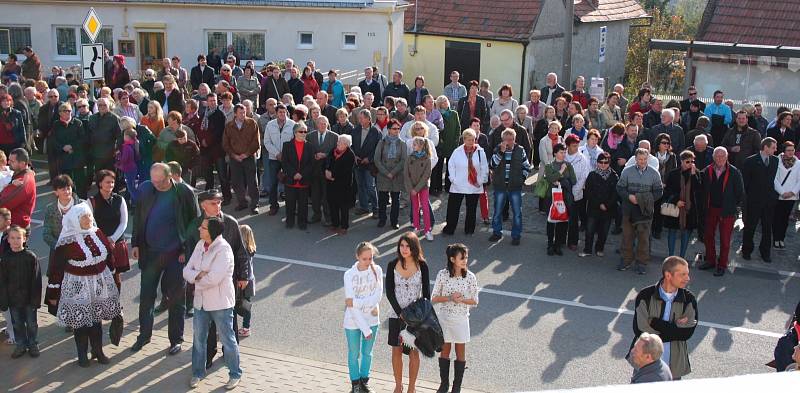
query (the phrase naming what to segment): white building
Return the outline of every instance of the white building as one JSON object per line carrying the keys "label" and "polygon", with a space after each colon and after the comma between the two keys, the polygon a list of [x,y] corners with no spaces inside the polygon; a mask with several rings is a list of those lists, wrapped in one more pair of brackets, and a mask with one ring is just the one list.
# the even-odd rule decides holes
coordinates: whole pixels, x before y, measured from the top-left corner
{"label": "white building", "polygon": [[178,55],[182,60],[182,67],[193,67],[198,54],[205,54],[216,48],[224,51],[227,45],[233,45],[244,61],[252,60],[259,66],[267,62],[293,58],[301,68],[310,59],[315,60],[319,71],[335,68],[344,72],[363,69],[367,65],[375,65],[385,74],[402,67],[403,16],[407,3],[403,0],[112,0],[82,1],[78,0],[0,0],[0,59],[5,59],[10,51],[19,51],[29,44],[40,57],[46,76],[51,65],[66,67],[80,64],[80,44],[90,42],[80,28],[90,7],[94,7],[103,25],[96,42],[101,43],[114,54],[124,54],[132,77],[136,77],[146,67],[159,68],[161,58]]}

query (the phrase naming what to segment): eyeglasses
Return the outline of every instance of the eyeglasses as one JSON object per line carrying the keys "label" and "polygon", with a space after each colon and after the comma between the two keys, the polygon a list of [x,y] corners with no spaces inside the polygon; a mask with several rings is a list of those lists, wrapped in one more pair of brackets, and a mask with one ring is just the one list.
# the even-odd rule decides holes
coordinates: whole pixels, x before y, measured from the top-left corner
{"label": "eyeglasses", "polygon": [[221,72],[230,72],[230,70],[224,69],[222,69]]}
{"label": "eyeglasses", "polygon": [[402,128],[398,127],[390,127],[390,130],[399,130]]}
{"label": "eyeglasses", "polygon": [[80,105],[76,107],[79,109],[84,108],[86,108],[89,106],[85,105]]}
{"label": "eyeglasses", "polygon": [[66,110],[62,110],[58,112],[65,113],[69,113],[72,111],[68,109],[64,109]]}
{"label": "eyeglasses", "polygon": [[666,141],[663,141],[659,143],[662,145],[670,145],[670,142]]}

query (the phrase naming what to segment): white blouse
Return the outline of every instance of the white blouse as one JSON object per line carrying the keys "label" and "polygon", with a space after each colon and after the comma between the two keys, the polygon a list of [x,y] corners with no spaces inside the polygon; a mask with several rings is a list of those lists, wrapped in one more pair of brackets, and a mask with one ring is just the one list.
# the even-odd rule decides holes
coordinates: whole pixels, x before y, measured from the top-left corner
{"label": "white blouse", "polygon": [[[452,294],[457,292],[463,295],[464,299],[473,299],[478,302],[478,289],[477,278],[471,271],[467,271],[466,277],[450,277],[450,273],[447,269],[443,269],[438,272],[434,286],[432,297],[439,297],[443,296],[448,297]],[[468,317],[470,308],[474,306],[448,301],[446,302],[437,304],[437,313],[449,317]]]}

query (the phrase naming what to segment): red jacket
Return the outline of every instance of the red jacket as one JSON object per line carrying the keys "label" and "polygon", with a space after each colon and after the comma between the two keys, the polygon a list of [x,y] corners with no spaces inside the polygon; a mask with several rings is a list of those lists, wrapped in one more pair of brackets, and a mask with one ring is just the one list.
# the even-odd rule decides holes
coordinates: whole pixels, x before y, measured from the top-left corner
{"label": "red jacket", "polygon": [[[29,228],[31,220],[31,215],[35,207],[36,199],[36,184],[35,175],[32,170],[28,169],[22,172],[14,174],[12,181],[0,194],[0,207],[4,207],[10,210],[12,215],[11,222],[12,225],[18,225],[24,228]],[[23,179],[23,185],[19,186],[14,185],[13,181],[18,179]]]}

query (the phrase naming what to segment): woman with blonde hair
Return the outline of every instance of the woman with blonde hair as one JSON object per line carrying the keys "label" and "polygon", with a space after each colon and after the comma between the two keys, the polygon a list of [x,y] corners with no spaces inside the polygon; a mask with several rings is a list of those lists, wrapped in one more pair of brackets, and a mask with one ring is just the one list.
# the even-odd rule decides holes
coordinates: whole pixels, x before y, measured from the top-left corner
{"label": "woman with blonde hair", "polygon": [[[257,248],[252,228],[248,224],[243,224],[238,226],[244,248],[248,255],[248,261],[250,274],[247,286],[241,290],[237,290],[237,306],[241,303],[245,302],[249,303],[255,294],[255,277],[253,267],[253,261]],[[237,313],[243,317],[241,328],[237,332],[240,337],[248,337],[252,334],[250,329],[251,323],[252,311],[250,307],[237,307]]]}
{"label": "woman with blonde hair", "polygon": [[146,126],[157,138],[165,126],[164,114],[160,104],[157,101],[153,100],[147,103],[147,113],[140,119],[140,124]]}

